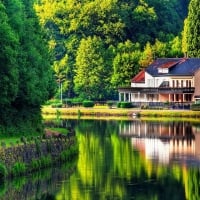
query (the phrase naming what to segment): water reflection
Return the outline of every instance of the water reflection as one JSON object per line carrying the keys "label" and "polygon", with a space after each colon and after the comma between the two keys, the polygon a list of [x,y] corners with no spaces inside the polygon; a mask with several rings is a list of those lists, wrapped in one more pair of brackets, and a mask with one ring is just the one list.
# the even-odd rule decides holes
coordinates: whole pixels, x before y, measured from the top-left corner
{"label": "water reflection", "polygon": [[60,188],[62,184],[63,180],[68,180],[69,176],[74,172],[76,164],[76,161],[73,161],[73,162],[69,164],[65,164],[59,167],[47,169],[27,176],[20,177],[5,181],[4,183],[0,183],[0,199],[3,200],[55,200],[56,198],[56,194],[60,192]]}
{"label": "water reflection", "polygon": [[182,121],[180,122],[157,122],[137,121],[133,121],[124,124],[120,124],[120,135],[124,137],[131,137],[132,145],[137,148],[140,152],[144,154],[147,159],[153,159],[161,163],[168,163],[176,161],[181,162],[181,161],[187,164],[200,164],[200,128],[191,124],[192,123]]}
{"label": "water reflection", "polygon": [[199,131],[198,125],[184,122],[152,122],[130,121],[74,120],[66,120],[62,125],[74,127],[75,128],[79,146],[79,155],[76,167],[72,174],[65,171],[61,174],[62,168],[55,170],[61,175],[56,175],[55,171],[44,178],[40,178],[34,181],[34,177],[30,178],[33,182],[34,188],[30,187],[30,181],[17,189],[10,186],[8,187],[12,183],[6,183],[6,192],[0,196],[4,200],[9,199],[9,195],[17,192],[21,194],[21,199],[36,199],[75,200],[127,200],[131,199],[142,200],[195,200],[200,199],[200,184],[199,180],[200,176],[199,151],[198,149]]}

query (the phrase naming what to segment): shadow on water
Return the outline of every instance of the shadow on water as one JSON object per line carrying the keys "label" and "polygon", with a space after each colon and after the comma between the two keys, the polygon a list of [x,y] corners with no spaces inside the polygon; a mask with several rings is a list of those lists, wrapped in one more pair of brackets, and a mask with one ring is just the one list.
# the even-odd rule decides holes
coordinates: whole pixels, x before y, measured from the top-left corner
{"label": "shadow on water", "polygon": [[4,182],[0,184],[0,199],[3,200],[54,200],[56,199],[56,195],[60,190],[60,186],[63,180],[67,181],[69,178],[74,172],[76,168],[77,159],[68,164],[64,164],[60,166],[39,171],[31,174],[27,176],[18,177],[11,180],[7,180]]}

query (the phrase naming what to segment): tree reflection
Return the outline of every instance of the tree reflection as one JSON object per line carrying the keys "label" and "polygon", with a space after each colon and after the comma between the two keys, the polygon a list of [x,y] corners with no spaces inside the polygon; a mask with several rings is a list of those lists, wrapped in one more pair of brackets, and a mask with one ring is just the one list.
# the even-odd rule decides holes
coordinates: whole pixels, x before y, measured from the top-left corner
{"label": "tree reflection", "polygon": [[93,124],[87,121],[85,125],[83,121],[81,126],[77,126],[76,133],[77,131],[78,140],[80,145],[79,148],[80,153],[77,168],[77,173],[72,176],[69,183],[63,184],[62,192],[57,195],[57,200],[68,199],[88,199],[86,200],[100,199],[153,199],[151,200],[160,199],[182,200],[186,199],[182,172],[182,168],[179,165],[167,166],[156,164],[149,160],[146,160],[144,155],[140,152],[136,151],[132,146],[130,139],[119,137],[117,128],[110,128],[107,122],[103,126],[97,122]]}

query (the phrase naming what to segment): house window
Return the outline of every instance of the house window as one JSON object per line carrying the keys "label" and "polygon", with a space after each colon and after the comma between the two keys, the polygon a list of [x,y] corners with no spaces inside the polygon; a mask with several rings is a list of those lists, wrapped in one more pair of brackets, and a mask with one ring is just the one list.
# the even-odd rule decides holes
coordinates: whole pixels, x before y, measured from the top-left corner
{"label": "house window", "polygon": [[179,101],[179,94],[176,94],[176,101]]}
{"label": "house window", "polygon": [[158,73],[168,73],[169,72],[168,68],[158,68]]}

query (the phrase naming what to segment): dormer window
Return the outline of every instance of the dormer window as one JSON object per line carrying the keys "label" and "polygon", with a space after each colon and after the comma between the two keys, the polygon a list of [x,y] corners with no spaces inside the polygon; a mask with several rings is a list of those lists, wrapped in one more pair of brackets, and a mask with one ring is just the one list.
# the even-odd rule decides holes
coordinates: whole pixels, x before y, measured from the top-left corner
{"label": "dormer window", "polygon": [[158,68],[158,73],[166,74],[170,71],[169,70],[168,68]]}

